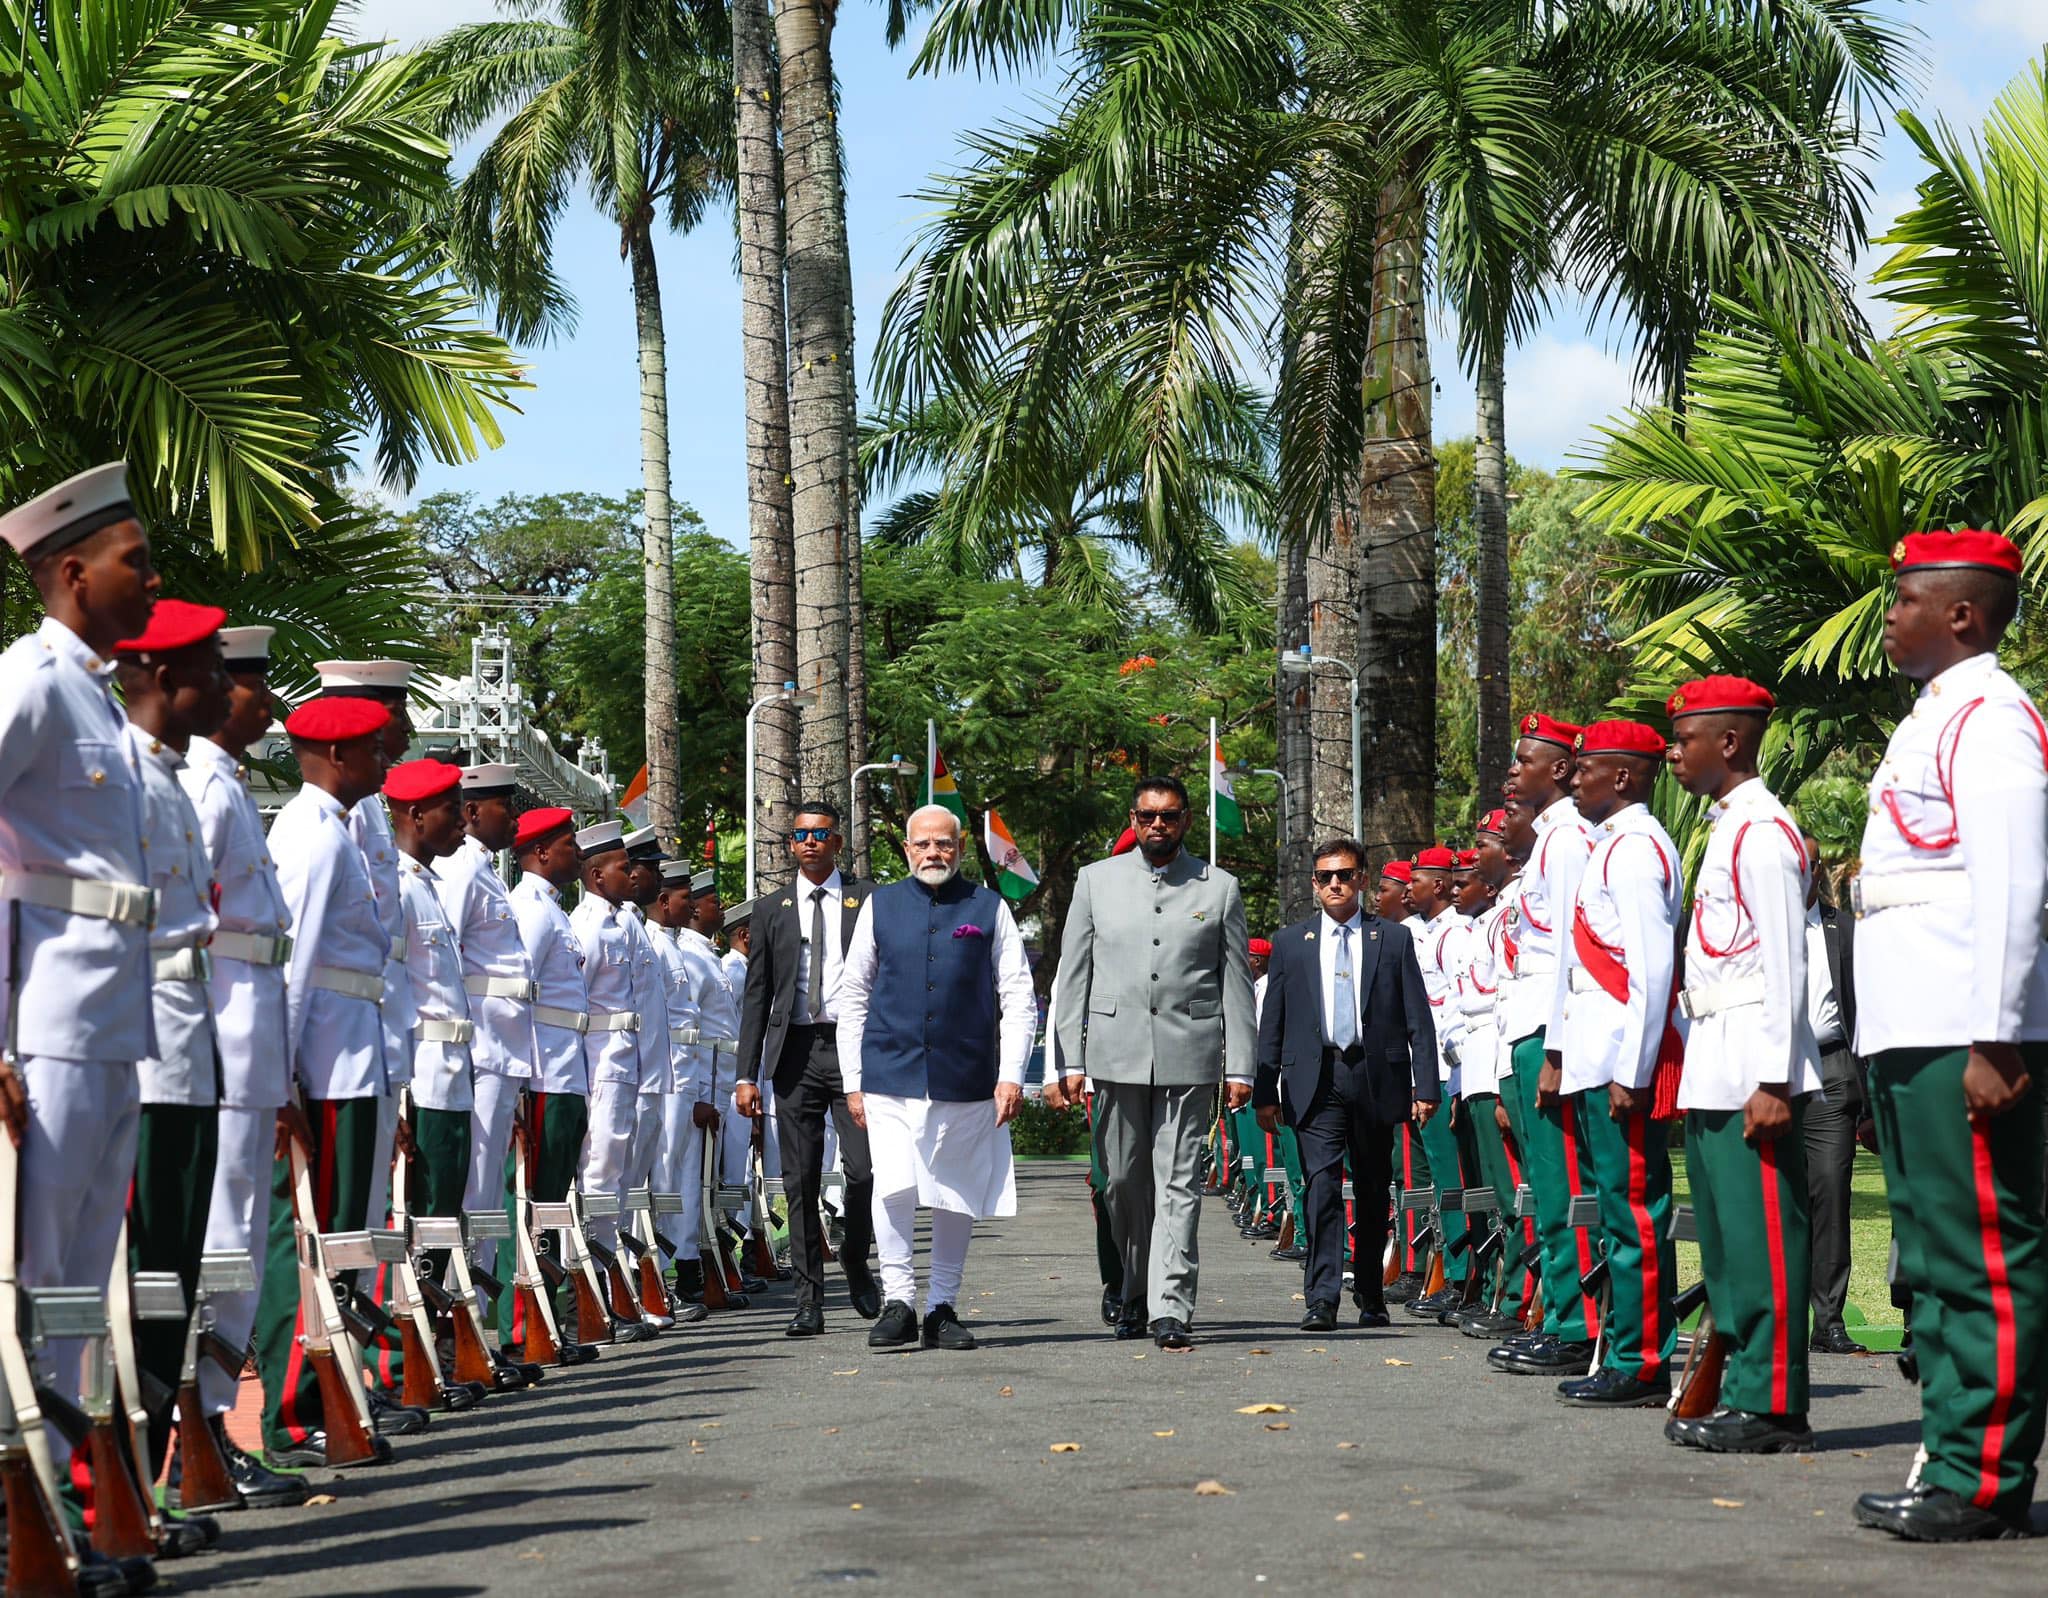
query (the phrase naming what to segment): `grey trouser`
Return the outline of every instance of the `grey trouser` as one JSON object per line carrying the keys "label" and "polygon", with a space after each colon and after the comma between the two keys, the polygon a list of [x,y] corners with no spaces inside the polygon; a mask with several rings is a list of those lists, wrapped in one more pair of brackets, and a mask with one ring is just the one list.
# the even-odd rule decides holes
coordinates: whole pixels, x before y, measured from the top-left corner
{"label": "grey trouser", "polygon": [[1214,1084],[1169,1087],[1096,1081],[1094,1133],[1112,1236],[1123,1261],[1126,1297],[1134,1303],[1136,1284],[1146,1284],[1148,1319],[1173,1318],[1192,1325],[1198,1274],[1199,1160],[1217,1093]]}

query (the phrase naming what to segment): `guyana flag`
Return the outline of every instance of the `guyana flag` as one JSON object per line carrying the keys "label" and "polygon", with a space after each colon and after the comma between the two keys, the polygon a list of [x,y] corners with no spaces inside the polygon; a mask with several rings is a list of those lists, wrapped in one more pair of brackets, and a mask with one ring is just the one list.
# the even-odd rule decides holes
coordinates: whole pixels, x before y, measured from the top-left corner
{"label": "guyana flag", "polygon": [[1234,837],[1244,836],[1245,828],[1242,812],[1235,796],[1231,778],[1223,760],[1219,742],[1212,745],[1210,769],[1216,825],[1219,834]]}
{"label": "guyana flag", "polygon": [[950,810],[959,821],[964,833],[968,824],[966,809],[953,777],[942,757],[934,747],[932,754],[931,801]]}
{"label": "guyana flag", "polygon": [[1019,849],[1007,827],[994,809],[990,808],[986,813],[983,843],[984,858],[996,874],[995,886],[1010,901],[1021,901],[1039,886],[1039,878]]}

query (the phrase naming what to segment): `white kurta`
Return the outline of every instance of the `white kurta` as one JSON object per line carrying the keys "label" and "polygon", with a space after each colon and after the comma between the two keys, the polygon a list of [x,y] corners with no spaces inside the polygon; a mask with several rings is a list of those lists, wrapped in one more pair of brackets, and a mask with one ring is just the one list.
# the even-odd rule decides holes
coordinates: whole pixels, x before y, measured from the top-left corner
{"label": "white kurta", "polygon": [[[994,1098],[964,1102],[934,1101],[863,1092],[877,1201],[914,1188],[921,1207],[956,1211],[979,1219],[1016,1214],[1015,1171],[1008,1127],[996,1125]],[[1007,903],[999,906],[991,947],[998,995],[998,1081],[1021,1086],[1035,1033],[1037,1008],[1022,942]],[[871,904],[863,904],[830,1003],[837,1017],[838,1055],[847,1093],[861,1092],[861,1048],[873,982],[879,967]]]}

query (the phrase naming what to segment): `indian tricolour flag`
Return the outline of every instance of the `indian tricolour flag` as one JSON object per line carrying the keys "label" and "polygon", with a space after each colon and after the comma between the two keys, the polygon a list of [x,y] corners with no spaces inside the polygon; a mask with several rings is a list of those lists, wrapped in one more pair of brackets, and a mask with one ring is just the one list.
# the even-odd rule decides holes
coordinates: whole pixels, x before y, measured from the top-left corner
{"label": "indian tricolour flag", "polygon": [[649,776],[647,764],[643,764],[626,789],[620,804],[621,812],[630,819],[635,830],[647,826],[649,798],[648,790]]}
{"label": "indian tricolour flag", "polygon": [[932,750],[931,802],[949,809],[958,819],[963,829],[967,826],[966,809],[951,772],[934,746]]}
{"label": "indian tricolour flag", "polygon": [[996,875],[995,884],[1006,898],[1019,902],[1037,888],[1040,879],[1019,849],[1009,830],[996,811],[992,808],[986,812],[984,835],[984,856]]}
{"label": "indian tricolour flag", "polygon": [[1221,834],[1236,837],[1244,835],[1245,829],[1243,817],[1228,770],[1224,763],[1219,743],[1212,743],[1210,775],[1213,788],[1216,830]]}

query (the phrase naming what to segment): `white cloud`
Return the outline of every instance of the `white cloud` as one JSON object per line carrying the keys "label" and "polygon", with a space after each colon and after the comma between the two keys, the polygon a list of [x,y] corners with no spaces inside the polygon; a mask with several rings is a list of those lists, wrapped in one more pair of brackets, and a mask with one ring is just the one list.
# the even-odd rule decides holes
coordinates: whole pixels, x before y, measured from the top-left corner
{"label": "white cloud", "polygon": [[1969,0],[1968,13],[1970,21],[1980,28],[2012,32],[2026,42],[2037,46],[2048,40],[2048,4],[2041,0]]}

